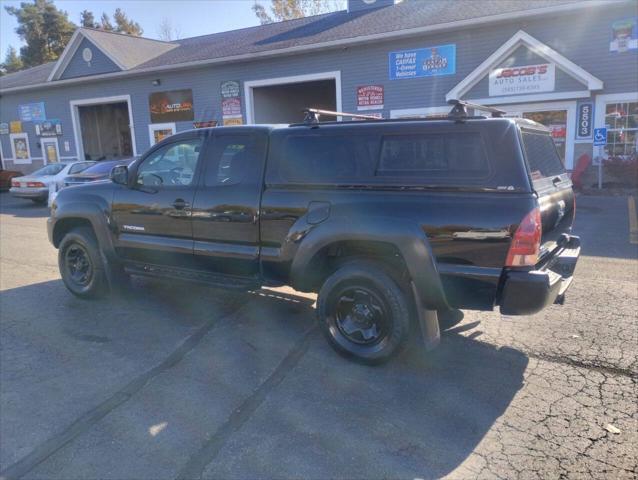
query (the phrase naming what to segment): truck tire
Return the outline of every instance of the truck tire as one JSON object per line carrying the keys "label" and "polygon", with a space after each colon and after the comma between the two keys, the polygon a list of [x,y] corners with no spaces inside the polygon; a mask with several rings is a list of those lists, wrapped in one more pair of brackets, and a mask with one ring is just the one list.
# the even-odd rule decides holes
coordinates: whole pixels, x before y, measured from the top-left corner
{"label": "truck tire", "polygon": [[65,235],[60,244],[58,254],[59,269],[66,288],[73,294],[81,298],[96,298],[104,295],[107,291],[107,281],[97,241],[91,229],[87,227],[79,227],[70,231]]}
{"label": "truck tire", "polygon": [[403,347],[410,330],[410,297],[384,269],[371,262],[361,261],[354,261],[345,264],[336,270],[324,283],[319,293],[317,303],[317,314],[320,328],[331,345],[338,353],[368,364],[378,364],[387,361]]}

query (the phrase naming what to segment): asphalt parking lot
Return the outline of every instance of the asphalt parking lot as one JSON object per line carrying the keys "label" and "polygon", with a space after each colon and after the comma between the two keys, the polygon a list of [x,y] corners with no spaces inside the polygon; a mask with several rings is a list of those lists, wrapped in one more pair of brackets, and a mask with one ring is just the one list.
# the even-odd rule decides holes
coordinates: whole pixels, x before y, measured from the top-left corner
{"label": "asphalt parking lot", "polygon": [[497,313],[466,312],[462,321],[444,333],[439,351],[427,356],[414,346],[383,367],[365,367],[342,359],[329,348],[314,326],[314,299],[285,290],[264,290],[240,295],[197,286],[136,279],[127,293],[98,301],[86,302],[69,295],[59,277],[55,249],[46,241],[46,209],[0,194],[0,466],[1,478],[57,479],[294,478],[441,478],[635,478],[638,474],[638,245],[630,243],[628,197],[578,197],[576,232],[583,237],[583,254],[565,304],[529,317],[504,317]]}

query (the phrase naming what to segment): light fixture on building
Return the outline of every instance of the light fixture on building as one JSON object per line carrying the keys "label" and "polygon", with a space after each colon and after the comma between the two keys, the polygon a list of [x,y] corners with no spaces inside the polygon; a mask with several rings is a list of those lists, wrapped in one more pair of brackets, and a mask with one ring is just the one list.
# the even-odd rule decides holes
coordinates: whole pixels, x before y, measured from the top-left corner
{"label": "light fixture on building", "polygon": [[154,86],[157,86],[161,85],[161,81],[160,79],[156,79],[152,81],[152,85]]}

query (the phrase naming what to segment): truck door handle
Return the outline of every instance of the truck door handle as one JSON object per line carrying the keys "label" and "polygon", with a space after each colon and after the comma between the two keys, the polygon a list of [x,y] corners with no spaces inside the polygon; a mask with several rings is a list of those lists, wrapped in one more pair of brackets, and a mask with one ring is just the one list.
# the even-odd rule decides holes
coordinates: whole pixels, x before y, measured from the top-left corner
{"label": "truck door handle", "polygon": [[182,210],[186,208],[190,207],[190,203],[187,202],[182,199],[176,199],[172,204],[173,207],[178,210]]}

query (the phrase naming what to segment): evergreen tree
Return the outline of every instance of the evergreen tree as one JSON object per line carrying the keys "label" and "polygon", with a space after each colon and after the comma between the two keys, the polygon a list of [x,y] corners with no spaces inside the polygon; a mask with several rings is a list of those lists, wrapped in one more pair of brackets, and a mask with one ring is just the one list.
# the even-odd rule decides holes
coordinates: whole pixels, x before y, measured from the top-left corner
{"label": "evergreen tree", "polygon": [[105,31],[114,31],[114,28],[107,13],[103,12],[100,21],[98,28]]}
{"label": "evergreen tree", "polygon": [[33,2],[21,2],[20,7],[6,6],[6,11],[11,15],[15,16],[18,24],[16,32],[26,45],[20,48],[20,57],[24,67],[34,66],[57,59],[64,49],[76,27],[68,18],[68,14],[64,11],[57,9],[52,0],[33,0]]}
{"label": "evergreen tree", "polygon": [[20,70],[24,68],[22,61],[19,56],[16,49],[12,46],[10,46],[7,51],[6,55],[5,60],[0,66],[0,75],[5,74],[13,73]]}
{"label": "evergreen tree", "polygon": [[128,35],[139,36],[143,35],[143,30],[140,25],[140,24],[128,18],[126,14],[119,8],[117,8],[114,14],[114,18],[116,25],[115,31],[119,33],[130,34]]}
{"label": "evergreen tree", "polygon": [[81,15],[81,26],[87,28],[99,28],[99,26],[96,22],[94,18],[94,16],[92,12],[87,10],[83,10],[80,15]]}

